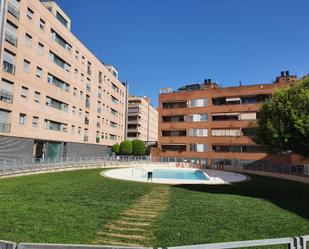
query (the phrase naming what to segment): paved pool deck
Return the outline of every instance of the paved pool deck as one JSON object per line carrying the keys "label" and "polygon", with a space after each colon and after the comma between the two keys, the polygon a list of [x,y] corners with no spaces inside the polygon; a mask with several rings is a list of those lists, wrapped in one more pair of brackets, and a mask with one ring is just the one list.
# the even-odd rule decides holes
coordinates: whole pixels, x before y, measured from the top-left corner
{"label": "paved pool deck", "polygon": [[227,184],[245,181],[249,179],[249,177],[243,174],[214,170],[204,169],[203,172],[209,179],[207,180],[202,180],[180,179],[160,179],[154,178],[148,182],[146,178],[144,178],[141,176],[156,169],[182,170],[186,170],[186,171],[190,170],[194,171],[199,170],[194,168],[180,168],[168,166],[160,165],[156,165],[152,166],[150,165],[146,167],[137,167],[114,169],[108,170],[101,173],[102,176],[123,180],[154,183],[167,184],[175,185],[182,184],[201,184],[214,185]]}

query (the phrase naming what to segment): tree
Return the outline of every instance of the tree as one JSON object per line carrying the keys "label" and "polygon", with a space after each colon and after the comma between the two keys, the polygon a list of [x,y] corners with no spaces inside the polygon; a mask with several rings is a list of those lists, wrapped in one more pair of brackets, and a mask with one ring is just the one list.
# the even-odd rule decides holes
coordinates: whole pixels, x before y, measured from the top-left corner
{"label": "tree", "polygon": [[126,140],[120,143],[120,154],[125,155],[130,155],[132,152],[132,142],[130,140]]}
{"label": "tree", "polygon": [[115,154],[119,154],[120,149],[120,145],[117,143],[113,145],[112,148],[112,152],[117,153]]}
{"label": "tree", "polygon": [[282,88],[275,91],[272,97],[272,99],[264,103],[261,109],[258,125],[257,133],[255,139],[257,143],[266,145],[269,152],[274,153],[288,151],[302,156],[303,157],[309,157],[309,76],[286,88]]}
{"label": "tree", "polygon": [[137,139],[132,141],[133,153],[134,155],[139,156],[145,155],[146,151],[146,147],[144,142],[141,140]]}

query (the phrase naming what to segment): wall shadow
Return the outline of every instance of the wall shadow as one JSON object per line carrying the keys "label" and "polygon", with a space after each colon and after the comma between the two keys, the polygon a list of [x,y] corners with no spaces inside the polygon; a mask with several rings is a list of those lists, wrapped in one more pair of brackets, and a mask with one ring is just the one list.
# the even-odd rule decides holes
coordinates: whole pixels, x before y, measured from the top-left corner
{"label": "wall shadow", "polygon": [[302,183],[265,176],[260,176],[249,174],[245,174],[252,178],[248,181],[239,183],[235,183],[230,185],[177,185],[173,188],[180,188],[192,191],[196,191],[201,192],[217,194],[227,194],[241,196],[258,198],[266,200],[276,205],[281,208],[292,212],[300,216],[309,220],[309,184]]}

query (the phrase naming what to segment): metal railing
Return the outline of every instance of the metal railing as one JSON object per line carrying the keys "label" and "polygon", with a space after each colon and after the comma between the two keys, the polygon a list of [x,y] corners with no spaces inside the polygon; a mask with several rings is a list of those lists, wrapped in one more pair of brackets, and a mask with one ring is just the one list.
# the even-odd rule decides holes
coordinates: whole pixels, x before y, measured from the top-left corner
{"label": "metal railing", "polygon": [[[259,247],[266,248],[264,247],[271,248],[271,246],[283,246],[290,249],[306,249],[309,238],[309,235],[298,237],[277,238],[271,239],[254,240],[240,241],[217,243],[194,245],[181,246],[173,247],[167,247],[167,249],[213,249],[252,248],[257,248]],[[56,244],[34,243],[19,243],[17,247],[17,243],[8,241],[0,241],[0,249],[123,249],[128,247],[119,246],[99,245],[91,245],[69,244]],[[152,247],[129,247],[132,249],[152,249]]]}
{"label": "metal railing", "polygon": [[40,158],[28,159],[0,159],[0,175],[10,175],[42,171],[57,170],[85,167],[85,168],[98,167],[118,166],[125,165],[132,165],[135,163],[152,163],[149,156],[142,156],[138,157],[132,156],[120,156],[114,157],[66,157],[50,159],[51,158],[45,159]]}

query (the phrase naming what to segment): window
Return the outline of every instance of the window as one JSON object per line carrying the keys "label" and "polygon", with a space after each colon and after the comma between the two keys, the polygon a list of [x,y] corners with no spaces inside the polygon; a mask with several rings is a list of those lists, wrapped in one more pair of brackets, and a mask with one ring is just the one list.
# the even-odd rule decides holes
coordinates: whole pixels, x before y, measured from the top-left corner
{"label": "window", "polygon": [[40,19],[40,29],[43,30],[45,29],[45,21],[42,19]]}
{"label": "window", "polygon": [[1,109],[0,110],[0,132],[10,132],[10,125],[9,121],[10,111],[5,110]]}
{"label": "window", "polygon": [[30,35],[26,33],[25,36],[25,44],[30,47],[31,47],[32,43],[32,36],[30,36]]}
{"label": "window", "polygon": [[18,19],[19,19],[19,0],[9,0],[8,5],[8,12]]}
{"label": "window", "polygon": [[240,113],[239,116],[239,120],[255,120],[257,119],[257,115],[256,112],[249,112],[245,113]]}
{"label": "window", "polygon": [[72,114],[75,115],[76,113],[76,107],[74,105],[72,108]]}
{"label": "window", "polygon": [[63,81],[57,77],[49,73],[48,74],[47,81],[51,84],[55,86],[60,88],[65,91],[68,92],[69,88],[69,84]]}
{"label": "window", "polygon": [[40,102],[40,98],[41,94],[40,93],[35,91],[34,96],[34,100],[37,104],[38,103]]}
{"label": "window", "polygon": [[212,129],[212,136],[241,136],[241,130],[239,129]]}
{"label": "window", "polygon": [[72,50],[72,46],[63,38],[58,33],[52,29],[51,30],[51,35],[53,40],[55,41],[61,46],[67,50],[70,51]]}
{"label": "window", "polygon": [[189,100],[189,107],[204,107],[208,106],[208,100],[207,98],[204,98],[200,99],[193,99]]}
{"label": "window", "polygon": [[7,20],[6,24],[5,39],[6,41],[16,47],[17,47],[17,26],[12,23],[8,20]]}
{"label": "window", "polygon": [[46,105],[59,110],[66,112],[68,111],[68,106],[67,104],[57,100],[49,97],[47,95],[46,100]]}
{"label": "window", "polygon": [[26,60],[24,60],[23,65],[24,72],[25,72],[29,73],[30,71],[30,62]]}
{"label": "window", "polygon": [[47,120],[46,118],[45,123],[45,129],[53,130],[54,131],[58,131],[67,132],[67,124],[60,123],[55,121]]}
{"label": "window", "polygon": [[10,51],[6,49],[4,49],[3,62],[3,71],[14,75],[15,73],[15,67],[14,63],[15,61],[15,57],[16,55]]}
{"label": "window", "polygon": [[19,116],[19,124],[21,125],[25,125],[26,121],[26,114],[20,113]]}
{"label": "window", "polygon": [[36,69],[36,76],[39,78],[43,77],[42,76],[42,68],[38,67]]}
{"label": "window", "polygon": [[86,95],[86,99],[85,106],[88,108],[90,108],[90,96],[88,95]]}
{"label": "window", "polygon": [[56,17],[66,28],[68,26],[68,22],[57,10]]}
{"label": "window", "polygon": [[67,63],[67,62],[51,51],[49,51],[49,56],[50,60],[60,67],[64,69],[69,72],[70,72],[71,65]]}
{"label": "window", "polygon": [[190,151],[195,152],[207,152],[208,150],[208,145],[206,144],[190,144]]}
{"label": "window", "polygon": [[204,113],[202,114],[191,114],[189,115],[190,119],[190,122],[199,122],[208,121],[208,114]]}
{"label": "window", "polygon": [[83,97],[83,91],[80,91],[80,98],[82,101]]}
{"label": "window", "polygon": [[74,134],[75,134],[75,126],[73,124],[71,127],[71,133]]}
{"label": "window", "polygon": [[189,136],[205,137],[209,136],[208,135],[208,129],[197,129],[191,128],[189,131]]}
{"label": "window", "polygon": [[29,8],[27,8],[27,16],[28,20],[32,21],[34,12]]}
{"label": "window", "polygon": [[40,55],[43,55],[44,53],[44,45],[42,43],[38,43],[38,47],[37,50]]}
{"label": "window", "polygon": [[90,76],[92,74],[91,65],[91,64],[88,60],[87,65],[87,72]]}
{"label": "window", "polygon": [[39,118],[34,116],[32,122],[32,127],[37,128],[38,126],[38,124]]}
{"label": "window", "polygon": [[22,85],[21,92],[21,97],[27,99],[28,97],[28,88],[23,86]]}
{"label": "window", "polygon": [[84,129],[84,142],[87,142],[88,140],[88,129]]}
{"label": "window", "polygon": [[13,101],[13,82],[11,82],[2,78],[2,80],[0,84],[0,101],[8,103],[12,103]]}
{"label": "window", "polygon": [[76,96],[77,92],[77,88],[74,87],[73,90],[73,95]]}

